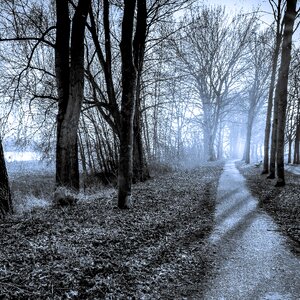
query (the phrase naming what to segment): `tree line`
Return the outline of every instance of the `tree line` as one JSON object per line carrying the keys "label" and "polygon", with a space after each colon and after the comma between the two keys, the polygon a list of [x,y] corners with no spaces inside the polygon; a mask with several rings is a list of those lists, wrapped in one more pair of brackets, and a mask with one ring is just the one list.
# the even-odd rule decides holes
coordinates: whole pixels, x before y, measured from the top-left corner
{"label": "tree line", "polygon": [[[98,174],[105,177],[116,176],[118,185],[118,208],[127,208],[131,207],[131,183],[149,179],[151,166],[166,164],[192,164],[196,161],[210,161],[242,155],[246,163],[263,154],[263,173],[268,173],[270,178],[277,176],[277,186],[284,186],[284,148],[288,146],[289,162],[299,163],[299,149],[300,127],[298,87],[299,79],[299,51],[292,44],[297,1],[269,1],[274,17],[274,23],[268,27],[263,26],[258,11],[229,16],[225,8],[204,6],[195,1],[153,0],[124,1],[112,0],[100,0],[14,1],[3,0],[1,4],[1,22],[0,46],[2,82],[0,87],[2,112],[1,119],[2,135],[14,134],[25,140],[35,140],[45,157],[55,157],[56,164],[55,189],[65,188],[77,192],[88,174]],[[12,210],[7,172],[1,143],[1,196],[1,215]],[[260,130],[262,125],[266,129],[263,135]],[[11,126],[16,119],[19,126]]]}

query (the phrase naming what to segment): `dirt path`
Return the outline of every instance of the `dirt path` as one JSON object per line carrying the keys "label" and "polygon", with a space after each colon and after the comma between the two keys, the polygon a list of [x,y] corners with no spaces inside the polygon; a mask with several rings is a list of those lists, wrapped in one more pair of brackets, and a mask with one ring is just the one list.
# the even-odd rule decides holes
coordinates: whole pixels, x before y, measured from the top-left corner
{"label": "dirt path", "polygon": [[218,190],[216,213],[216,226],[209,239],[211,250],[213,254],[215,267],[207,284],[207,290],[203,297],[205,299],[283,299],[300,299],[300,260],[291,253],[286,245],[286,239],[278,231],[276,225],[269,216],[257,208],[257,200],[252,197],[245,185],[244,179],[235,167],[234,162],[228,162],[220,179]]}

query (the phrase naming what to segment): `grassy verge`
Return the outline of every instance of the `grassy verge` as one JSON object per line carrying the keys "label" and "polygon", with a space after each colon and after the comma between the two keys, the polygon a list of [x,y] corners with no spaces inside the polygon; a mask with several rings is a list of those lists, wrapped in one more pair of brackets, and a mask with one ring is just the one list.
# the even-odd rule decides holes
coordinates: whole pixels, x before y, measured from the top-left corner
{"label": "grassy verge", "polygon": [[203,252],[206,236],[212,231],[214,206],[218,181],[222,168],[221,162],[206,165],[193,170],[171,173],[134,186],[135,205],[133,209],[122,211],[115,208],[115,193],[100,193],[83,197],[75,207],[64,209],[41,209],[21,215],[11,217],[0,224],[0,299],[163,299],[181,299],[189,294],[185,287],[193,283],[196,287],[210,267],[209,255]]}
{"label": "grassy verge", "polygon": [[286,186],[278,188],[274,187],[276,180],[272,180],[266,179],[267,175],[261,175],[261,168],[258,168],[253,165],[246,165],[241,162],[237,162],[237,167],[246,179],[247,185],[251,191],[259,200],[260,206],[270,214],[279,226],[280,230],[286,235],[290,237],[292,250],[299,255],[300,253],[300,176],[286,172]]}

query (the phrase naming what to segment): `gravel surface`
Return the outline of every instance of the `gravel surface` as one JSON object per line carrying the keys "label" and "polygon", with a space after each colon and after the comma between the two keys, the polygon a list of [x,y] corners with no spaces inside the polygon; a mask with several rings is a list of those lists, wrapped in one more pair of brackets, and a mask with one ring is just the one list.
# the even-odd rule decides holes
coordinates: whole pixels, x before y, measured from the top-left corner
{"label": "gravel surface", "polygon": [[211,246],[210,250],[214,259],[214,267],[207,282],[207,290],[202,299],[240,299],[247,300],[257,299],[298,300],[300,293],[300,260],[292,254],[286,243],[288,239],[280,234],[277,226],[270,217],[258,207],[258,201],[251,195],[246,186],[244,178],[238,171],[232,161],[225,165],[225,169],[220,179],[218,190],[216,213],[216,225],[209,238]]}
{"label": "gravel surface", "polygon": [[290,247],[293,252],[300,256],[300,176],[286,171],[286,187],[275,187],[276,179],[272,180],[266,179],[267,175],[261,175],[262,169],[257,167],[254,165],[247,165],[242,162],[237,162],[236,164],[239,170],[246,179],[246,183],[251,192],[259,201],[259,205],[274,219],[278,226],[280,231],[285,235],[289,236],[290,240],[289,241]]}

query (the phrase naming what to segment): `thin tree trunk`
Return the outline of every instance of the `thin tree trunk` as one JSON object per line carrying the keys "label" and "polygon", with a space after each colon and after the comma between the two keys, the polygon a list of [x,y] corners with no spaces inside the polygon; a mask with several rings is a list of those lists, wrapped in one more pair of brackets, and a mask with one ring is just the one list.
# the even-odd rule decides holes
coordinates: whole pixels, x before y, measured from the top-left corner
{"label": "thin tree trunk", "polygon": [[[249,164],[250,162],[250,155],[252,132],[253,125],[254,119],[254,114],[255,100],[256,102],[255,96],[256,98],[255,92],[255,88],[253,87],[251,92],[250,95],[250,107],[248,112],[247,125],[247,131],[245,144],[244,155],[244,159],[246,164]],[[257,80],[257,77],[255,77],[256,79],[254,80]],[[254,83],[254,87],[255,85],[257,83]]]}
{"label": "thin tree trunk", "polygon": [[277,140],[277,136],[278,116],[278,100],[275,96],[274,100],[273,115],[272,129],[271,140],[270,159],[269,174],[267,178],[269,179],[273,179],[275,178],[276,166],[276,156]]}
{"label": "thin tree trunk", "polygon": [[292,160],[291,157],[292,159],[292,140],[290,136],[288,139],[288,164],[290,164]]}
{"label": "thin tree trunk", "polygon": [[278,99],[278,115],[277,138],[277,180],[276,186],[285,186],[284,158],[284,154],[286,118],[287,96],[288,77],[291,58],[291,53],[293,30],[295,20],[296,16],[296,8],[297,0],[291,0],[287,2],[287,7],[284,18],[284,28],[282,48],[281,59],[281,64],[280,66],[278,80],[275,93],[275,98]]}
{"label": "thin tree trunk", "polygon": [[247,132],[245,146],[245,163],[248,164],[250,163],[250,156],[251,140],[252,132],[253,120],[253,116],[249,117],[247,124]]}
{"label": "thin tree trunk", "polygon": [[0,140],[0,219],[2,218],[9,213],[12,213],[13,209],[12,208],[12,201],[10,189],[8,176],[4,157],[4,154],[1,137]]}
{"label": "thin tree trunk", "polygon": [[294,156],[293,163],[295,164],[299,164],[300,162],[300,127],[300,114],[299,116],[300,110],[300,103],[298,103],[297,114],[297,118],[296,129],[294,145]]}

